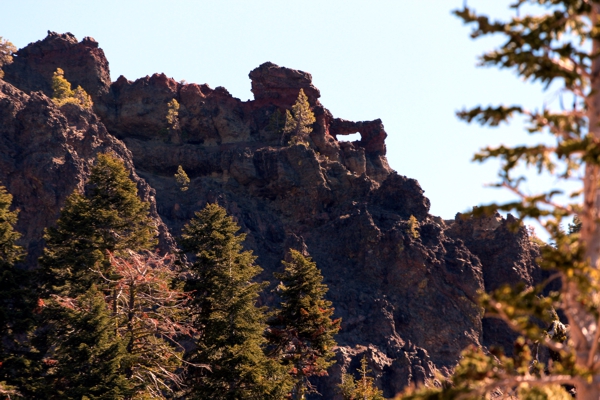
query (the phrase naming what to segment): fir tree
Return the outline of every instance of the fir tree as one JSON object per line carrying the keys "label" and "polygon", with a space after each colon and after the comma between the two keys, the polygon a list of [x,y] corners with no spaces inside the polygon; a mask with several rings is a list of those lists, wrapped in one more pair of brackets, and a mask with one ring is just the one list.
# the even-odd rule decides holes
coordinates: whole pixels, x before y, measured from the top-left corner
{"label": "fir tree", "polygon": [[308,378],[312,376],[322,376],[327,374],[327,368],[335,362],[331,360],[334,355],[333,349],[336,345],[334,337],[340,328],[341,319],[331,320],[334,310],[331,306],[331,302],[323,299],[328,289],[322,282],[323,278],[315,263],[309,257],[305,257],[298,251],[290,249],[290,262],[282,261],[285,268],[284,273],[274,273],[275,277],[281,282],[278,287],[278,291],[281,298],[281,307],[268,321],[270,327],[267,336],[272,348],[271,353],[274,357],[282,360],[289,369],[295,380],[293,399],[304,399],[305,393],[315,391]]}
{"label": "fir tree", "polygon": [[0,35],[0,79],[4,77],[4,73],[2,70],[3,66],[7,65],[12,63],[13,58],[13,54],[17,49],[11,42],[6,39],[3,39]]}
{"label": "fir tree", "polygon": [[118,253],[125,249],[135,251],[152,248],[155,244],[156,227],[148,215],[149,204],[140,200],[137,196],[137,189],[122,161],[109,154],[98,154],[97,163],[93,166],[85,195],[76,191],[68,197],[55,227],[48,228],[45,235],[46,247],[40,260],[42,276],[45,292],[74,297],[87,291],[94,283],[100,286],[104,283],[98,273],[109,275],[111,269],[107,257],[107,251]]}
{"label": "fir tree", "polygon": [[211,370],[199,369],[189,375],[192,399],[282,399],[290,389],[287,376],[277,362],[266,357],[262,348],[265,342],[263,335],[266,325],[265,308],[256,305],[259,293],[266,284],[251,282],[262,269],[254,263],[256,258],[251,251],[244,251],[242,245],[245,235],[237,234],[239,227],[221,206],[215,204],[209,204],[184,227],[181,243],[184,250],[195,254],[195,260],[190,267],[190,278],[186,281],[185,290],[194,292],[191,304],[195,327],[200,333],[196,338],[196,349],[187,355],[188,361],[209,366]]}
{"label": "fir tree", "polygon": [[367,375],[371,372],[368,368],[366,356],[361,359],[361,366],[358,370],[360,377],[357,381],[351,374],[342,374],[342,382],[339,386],[340,391],[345,400],[384,400],[383,392],[374,385],[374,379]]}
{"label": "fir tree", "polygon": [[61,68],[57,68],[53,75],[52,81],[53,97],[54,102],[59,106],[61,106],[67,103],[77,104],[85,108],[91,108],[93,104],[91,98],[80,85],[74,90],[71,89],[71,84],[64,76],[64,72]]}
{"label": "fir tree", "polygon": [[12,203],[12,197],[6,190],[5,186],[0,186],[0,266],[12,265],[21,260],[23,253],[23,249],[16,244],[21,235],[13,229],[17,221],[18,211],[9,211]]}
{"label": "fir tree", "polygon": [[5,386],[7,393],[14,392],[12,385],[20,383],[23,375],[22,368],[28,350],[26,345],[16,338],[20,336],[24,336],[30,329],[33,323],[32,314],[34,296],[30,287],[29,273],[18,266],[24,255],[23,249],[16,244],[21,235],[13,229],[17,221],[18,211],[11,211],[12,196],[0,185],[0,381],[7,381],[11,383]]}
{"label": "fir tree", "polygon": [[[552,271],[550,279],[537,287],[507,286],[480,297],[488,315],[498,317],[522,336],[516,343],[513,357],[508,357],[496,349],[491,353],[475,348],[466,349],[453,374],[439,386],[406,391],[405,399],[487,398],[500,389],[506,397],[566,399],[570,397],[563,386],[574,386],[577,399],[598,400],[600,396],[600,289],[600,161],[598,154],[600,139],[600,0],[519,0],[511,3],[512,13],[505,21],[478,14],[466,4],[454,13],[473,28],[471,38],[495,35],[503,38],[499,47],[480,56],[481,65],[512,69],[525,81],[539,82],[570,99],[569,104],[531,110],[521,105],[480,106],[458,112],[459,119],[494,127],[515,117],[522,118],[527,122],[527,132],[546,136],[537,143],[515,146],[488,146],[474,156],[475,161],[500,160],[498,187],[505,187],[520,198],[507,204],[494,204],[478,208],[479,213],[501,210],[516,213],[520,219],[535,218],[548,232],[554,245],[541,247],[541,267]],[[553,175],[553,185],[533,194],[524,187],[523,166]],[[535,356],[534,347],[543,346],[551,351],[551,362],[544,366]],[[544,294],[544,284],[560,280],[560,290]],[[563,229],[564,220],[577,215],[568,234]],[[567,330],[557,319],[555,309],[560,311],[569,324]],[[564,183],[577,181],[579,177],[583,186],[574,188]]]}
{"label": "fir tree", "polygon": [[[16,244],[21,235],[13,229],[17,221],[18,211],[10,211],[10,207],[12,203],[12,197],[3,186],[0,186],[0,286],[3,290],[0,290],[0,338],[8,334],[12,334],[16,324],[23,325],[25,317],[22,313],[27,309],[30,300],[26,290],[27,284],[27,275],[25,271],[17,267],[16,264],[23,259],[24,253],[23,249]],[[2,347],[2,341],[0,341],[0,350]]]}
{"label": "fir tree", "polygon": [[181,191],[186,191],[189,189],[190,179],[185,171],[180,164],[178,167],[177,173],[174,176],[177,183],[180,188]]}
{"label": "fir tree", "polygon": [[115,328],[115,323],[102,293],[92,286],[87,292],[75,299],[55,297],[47,306],[45,312],[53,315],[46,318],[46,323],[54,324],[51,350],[45,355],[44,362],[47,368],[44,384],[38,387],[39,398],[80,400],[84,398],[93,399],[122,399],[131,394],[133,383],[127,379],[122,367],[128,356],[122,339],[118,338]]}
{"label": "fir tree", "polygon": [[286,110],[286,117],[283,132],[290,136],[290,144],[301,143],[306,143],[308,136],[312,131],[312,124],[314,124],[316,120],[314,114],[311,110],[308,98],[301,88],[296,103],[292,106],[292,110]]}
{"label": "fir tree", "polygon": [[176,99],[172,99],[168,104],[168,110],[167,114],[166,119],[169,125],[169,128],[173,130],[177,130],[180,128],[179,117],[179,111],[180,105]]}

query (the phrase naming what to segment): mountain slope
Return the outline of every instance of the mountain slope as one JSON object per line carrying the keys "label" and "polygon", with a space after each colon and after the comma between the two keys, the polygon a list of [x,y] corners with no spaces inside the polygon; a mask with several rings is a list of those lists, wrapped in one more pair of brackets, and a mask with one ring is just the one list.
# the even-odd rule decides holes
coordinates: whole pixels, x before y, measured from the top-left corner
{"label": "mountain slope", "polygon": [[[95,153],[110,150],[125,160],[143,197],[153,203],[153,217],[161,228],[162,248],[169,248],[183,225],[208,202],[217,202],[227,208],[248,235],[246,245],[258,255],[258,262],[265,270],[261,278],[272,281],[272,271],[282,271],[280,261],[290,247],[309,253],[322,271],[337,317],[342,317],[337,363],[318,386],[324,398],[336,399],[335,387],[343,371],[354,371],[365,352],[386,396],[391,396],[406,385],[432,376],[432,370],[452,367],[465,346],[500,343],[510,345],[506,328],[493,322],[482,324],[482,311],[476,303],[477,291],[520,279],[532,284],[542,276],[535,262],[537,248],[531,244],[524,228],[513,234],[501,218],[486,224],[476,220],[445,221],[429,214],[429,201],[416,181],[390,170],[385,155],[386,134],[381,120],[356,122],[336,118],[319,102],[319,92],[308,73],[265,63],[249,73],[255,99],[245,102],[233,97],[223,87],[179,83],[160,73],[131,82],[122,76],[111,84],[108,63],[97,43],[89,37],[79,42],[71,35],[50,32],[47,38],[17,51],[14,63],[6,67],[4,82],[0,80],[0,180],[9,188],[22,215],[18,226],[30,251],[29,265],[33,266],[43,244],[42,229],[55,221],[66,196],[75,188],[82,188]],[[280,132],[268,129],[273,113],[291,108],[301,88],[306,93],[317,120],[307,146],[285,144]],[[58,66],[73,85],[81,85],[94,99],[94,113],[71,106],[55,107],[50,100],[50,78]],[[170,100],[178,100],[180,130],[169,130],[166,117]],[[190,189],[182,193],[173,176],[180,164],[191,178]],[[360,141],[340,142],[338,137],[359,131]],[[274,303],[275,295],[268,291],[261,300]],[[504,273],[517,268],[519,274]]]}

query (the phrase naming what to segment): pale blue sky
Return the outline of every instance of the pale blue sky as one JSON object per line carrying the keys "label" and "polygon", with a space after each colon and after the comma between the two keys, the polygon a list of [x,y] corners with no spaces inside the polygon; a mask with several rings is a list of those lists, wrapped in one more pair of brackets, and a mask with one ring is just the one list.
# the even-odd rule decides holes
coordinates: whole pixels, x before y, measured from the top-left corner
{"label": "pale blue sky", "polygon": [[[310,72],[322,95],[321,102],[337,117],[357,121],[381,118],[388,133],[387,146],[389,163],[399,173],[418,180],[431,201],[431,213],[452,219],[456,212],[468,210],[471,206],[509,198],[509,194],[497,189],[483,188],[484,183],[495,181],[496,165],[489,163],[483,166],[469,162],[473,153],[486,144],[520,144],[528,138],[519,127],[492,129],[468,126],[453,115],[458,108],[481,104],[522,103],[532,108],[541,107],[552,95],[541,91],[539,86],[521,82],[509,71],[475,68],[476,56],[498,42],[490,39],[474,42],[468,36],[469,30],[450,11],[462,5],[464,0],[326,0],[285,1],[281,0],[162,1],[4,0],[0,20],[0,35],[10,40],[19,48],[45,37],[47,30],[73,33],[80,41],[85,35],[94,37],[107,54],[113,82],[121,74],[133,80],[159,71],[178,80],[226,87],[234,96],[244,100],[251,98],[249,72],[265,61]],[[495,16],[507,16],[509,0],[469,0],[468,5]]]}

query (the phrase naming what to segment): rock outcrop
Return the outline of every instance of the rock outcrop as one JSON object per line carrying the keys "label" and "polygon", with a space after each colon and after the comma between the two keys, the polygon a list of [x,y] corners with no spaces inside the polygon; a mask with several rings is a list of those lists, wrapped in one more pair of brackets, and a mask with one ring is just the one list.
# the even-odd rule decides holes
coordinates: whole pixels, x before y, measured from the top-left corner
{"label": "rock outcrop", "polygon": [[[499,214],[478,218],[466,218],[458,213],[446,234],[455,239],[463,241],[470,251],[481,260],[485,289],[488,293],[507,284],[522,282],[528,285],[536,285],[548,277],[548,271],[543,271],[537,266],[536,259],[540,257],[540,252],[538,246],[532,242],[526,228],[518,225],[516,220],[510,213],[505,220]],[[517,336],[504,322],[496,318],[484,318],[482,322],[483,326],[483,339],[482,344],[489,347],[493,345],[502,347],[507,354],[512,354],[514,341]]]}
{"label": "rock outcrop", "polygon": [[55,222],[67,196],[75,190],[83,190],[91,167],[98,153],[110,152],[122,159],[131,171],[131,177],[137,184],[140,198],[151,203],[151,214],[159,230],[161,245],[164,249],[173,248],[174,242],[156,210],[155,191],[135,173],[130,152],[123,143],[108,133],[96,115],[92,112],[72,104],[67,104],[59,108],[43,92],[34,92],[27,94],[0,79],[0,181],[14,197],[14,206],[20,210],[17,229],[23,236],[22,242],[28,253],[27,266],[34,267],[43,248],[43,230]]}
{"label": "rock outcrop", "polygon": [[13,62],[3,68],[5,72],[4,80],[26,92],[41,91],[48,97],[52,97],[52,90],[51,79],[57,68],[63,68],[66,60],[77,61],[69,64],[69,68],[65,70],[65,78],[73,85],[73,89],[78,86],[82,86],[92,97],[94,102],[107,92],[111,83],[108,62],[103,51],[92,37],[86,37],[80,42],[70,33],[60,34],[48,31],[48,36],[44,39],[17,51],[13,56]]}
{"label": "rock outcrop", "polygon": [[[179,83],[160,73],[131,82],[122,76],[109,85],[108,63],[92,38],[78,43],[71,34],[54,34],[19,51],[0,86],[0,177],[21,209],[20,229],[33,254],[39,254],[43,227],[53,224],[66,195],[85,181],[91,160],[98,151],[114,151],[131,167],[142,196],[155,204],[153,217],[176,237],[185,223],[209,201],[224,205],[248,235],[246,245],[258,255],[258,263],[264,268],[263,279],[272,280],[272,272],[281,270],[280,261],[290,247],[307,250],[321,269],[338,317],[342,317],[342,329],[338,336],[337,365],[317,384],[325,399],[339,399],[335,387],[344,371],[354,371],[364,353],[387,397],[409,384],[431,377],[435,369],[444,371],[456,364],[461,350],[470,345],[505,343],[485,331],[476,291],[494,287],[501,280],[534,282],[538,277],[535,248],[526,246],[527,232],[514,234],[505,228],[507,221],[499,221],[491,231],[478,231],[460,220],[448,226],[444,221],[429,214],[429,203],[417,181],[390,170],[385,155],[386,134],[381,120],[356,122],[336,118],[318,101],[320,94],[308,73],[265,63],[250,73],[255,100],[244,102],[230,95],[225,88]],[[268,127],[273,113],[290,108],[302,88],[306,94],[317,119],[307,145],[286,145],[281,133]],[[63,69],[67,78],[93,95],[95,114],[70,105],[59,109],[47,98],[49,78],[57,66]],[[172,98],[180,102],[179,129],[170,129],[165,118]],[[180,164],[191,178],[189,190],[182,192],[172,176]],[[340,136],[360,132],[361,141],[339,142]],[[276,299],[267,291],[262,300],[269,305]],[[163,242],[170,238],[165,229]]]}

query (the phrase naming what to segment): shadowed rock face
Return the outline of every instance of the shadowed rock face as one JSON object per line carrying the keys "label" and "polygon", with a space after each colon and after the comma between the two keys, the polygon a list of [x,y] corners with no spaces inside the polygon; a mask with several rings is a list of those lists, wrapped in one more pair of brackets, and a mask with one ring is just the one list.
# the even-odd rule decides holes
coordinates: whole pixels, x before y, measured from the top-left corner
{"label": "shadowed rock face", "polygon": [[[385,155],[385,131],[381,120],[354,122],[336,118],[322,105],[308,73],[265,63],[250,73],[255,100],[244,102],[231,96],[225,88],[179,83],[160,73],[131,82],[122,76],[109,86],[108,64],[99,48],[75,40],[71,35],[52,35],[21,50],[6,74],[6,82],[0,86],[0,173],[22,213],[18,228],[36,255],[42,246],[42,228],[53,223],[67,194],[84,183],[92,160],[97,151],[114,151],[131,167],[142,196],[156,204],[154,218],[176,236],[188,220],[208,202],[217,202],[227,208],[247,234],[246,246],[254,251],[264,271],[261,278],[272,281],[272,271],[281,271],[280,261],[290,247],[308,252],[320,267],[329,290],[328,296],[342,320],[336,364],[328,376],[316,381],[324,399],[339,399],[335,387],[344,371],[354,371],[365,353],[373,370],[386,396],[391,396],[406,385],[427,379],[435,368],[445,370],[455,364],[463,347],[502,340],[486,334],[476,300],[476,291],[495,286],[497,279],[535,281],[538,272],[532,248],[525,247],[526,231],[515,234],[505,229],[472,240],[471,230],[458,221],[449,228],[442,220],[429,214],[429,203],[418,183],[389,169]],[[280,133],[267,128],[273,112],[284,111],[294,103],[300,89],[305,91],[317,119],[307,145],[285,146]],[[95,114],[72,106],[57,109],[40,91],[45,91],[56,61],[47,66],[39,54],[50,48],[49,54],[60,54],[60,65],[67,78],[93,95]],[[169,130],[165,119],[171,99],[179,101],[180,131]],[[180,164],[191,178],[190,189],[182,193],[172,177]],[[360,141],[338,143],[337,136],[360,132]],[[517,262],[521,272],[513,276],[503,272],[506,262]],[[261,300],[269,305],[277,300],[268,290]],[[486,245],[501,237],[501,246]],[[415,226],[408,221],[412,215],[419,221]]]}
{"label": "shadowed rock face", "polygon": [[14,206],[20,210],[17,230],[23,234],[22,244],[28,251],[27,267],[34,267],[43,247],[43,230],[55,222],[67,196],[75,190],[83,190],[91,167],[98,153],[110,152],[121,158],[132,172],[131,178],[137,183],[139,195],[142,199],[151,203],[151,214],[160,232],[161,246],[166,249],[174,246],[168,230],[156,212],[155,191],[135,173],[130,153],[123,143],[108,133],[96,115],[92,112],[71,104],[67,104],[59,108],[42,92],[27,94],[0,79],[0,181],[14,197]]}
{"label": "shadowed rock face", "polygon": [[[458,213],[447,234],[457,240],[461,240],[481,261],[485,288],[488,292],[498,289],[503,285],[523,282],[529,285],[535,285],[548,277],[548,271],[543,271],[537,266],[536,259],[540,257],[540,252],[538,246],[531,242],[529,235],[525,227],[515,227],[516,220],[510,213],[506,219],[497,214],[492,216],[477,218],[466,218]],[[514,341],[518,337],[504,322],[496,318],[484,318],[482,322],[483,326],[483,345],[488,346],[502,346],[507,354],[512,354]]]}

